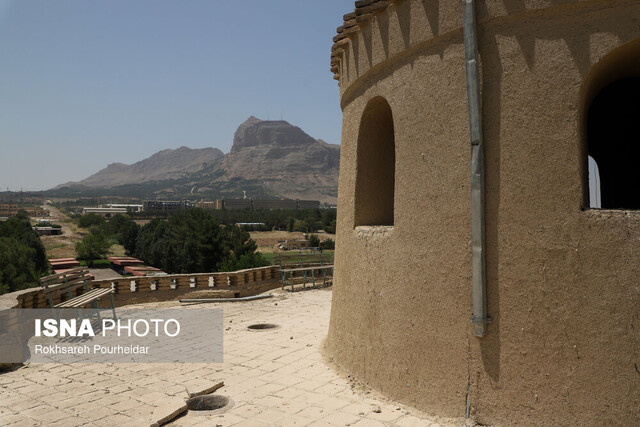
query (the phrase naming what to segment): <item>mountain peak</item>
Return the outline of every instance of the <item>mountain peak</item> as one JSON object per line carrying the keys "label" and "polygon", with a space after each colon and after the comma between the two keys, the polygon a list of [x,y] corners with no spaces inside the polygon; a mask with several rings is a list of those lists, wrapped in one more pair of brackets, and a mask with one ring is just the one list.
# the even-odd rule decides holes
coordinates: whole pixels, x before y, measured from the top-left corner
{"label": "mountain peak", "polygon": [[240,127],[245,126],[250,126],[260,122],[262,122],[262,120],[252,115],[240,125]]}
{"label": "mountain peak", "polygon": [[283,120],[271,121],[263,121],[252,116],[239,126],[235,133],[231,152],[235,152],[249,147],[264,146],[290,147],[299,146],[307,146],[318,142],[299,128]]}

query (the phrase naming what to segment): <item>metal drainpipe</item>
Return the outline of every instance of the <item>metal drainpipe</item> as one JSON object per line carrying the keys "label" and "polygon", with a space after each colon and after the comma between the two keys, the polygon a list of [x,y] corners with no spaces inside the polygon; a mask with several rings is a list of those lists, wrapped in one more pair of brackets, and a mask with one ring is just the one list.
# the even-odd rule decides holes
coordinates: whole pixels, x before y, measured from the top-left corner
{"label": "metal drainpipe", "polygon": [[491,322],[487,315],[485,249],[485,203],[484,180],[484,162],[481,105],[479,78],[479,69],[477,57],[477,44],[475,6],[475,0],[462,0],[463,11],[465,56],[467,87],[471,151],[471,232],[472,254],[472,287],[473,315],[471,319],[475,337],[484,337],[486,324]]}

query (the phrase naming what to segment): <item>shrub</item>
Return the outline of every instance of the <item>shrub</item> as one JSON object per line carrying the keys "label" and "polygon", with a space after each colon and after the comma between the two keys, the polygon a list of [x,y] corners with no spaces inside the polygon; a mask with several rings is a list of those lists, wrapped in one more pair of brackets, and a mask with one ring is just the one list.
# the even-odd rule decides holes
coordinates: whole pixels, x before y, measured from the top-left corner
{"label": "shrub", "polygon": [[309,246],[312,247],[320,247],[320,242],[319,237],[315,234],[313,234],[309,236]]}
{"label": "shrub", "polygon": [[320,248],[323,250],[334,250],[335,248],[335,243],[333,239],[327,238],[329,239],[324,240],[320,245]]}
{"label": "shrub", "polygon": [[101,226],[106,222],[104,218],[94,213],[90,213],[81,216],[78,221],[78,226],[82,228],[88,228],[92,226]]}

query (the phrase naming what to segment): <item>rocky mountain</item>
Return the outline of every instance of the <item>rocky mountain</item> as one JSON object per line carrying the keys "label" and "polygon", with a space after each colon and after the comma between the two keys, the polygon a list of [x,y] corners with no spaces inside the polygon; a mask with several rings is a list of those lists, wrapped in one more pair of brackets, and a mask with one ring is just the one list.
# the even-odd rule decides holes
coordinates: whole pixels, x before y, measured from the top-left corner
{"label": "rocky mountain", "polygon": [[174,150],[165,150],[132,165],[113,164],[80,182],[65,184],[57,187],[58,193],[68,195],[124,195],[145,198],[178,198],[205,199],[242,197],[244,190],[249,198],[282,198],[319,200],[323,202],[335,203],[337,194],[340,146],[314,139],[299,128],[285,121],[263,121],[252,116],[236,129],[231,150],[226,156],[219,149],[209,148],[195,150],[184,147]]}
{"label": "rocky mountain", "polygon": [[335,197],[337,189],[340,151],[340,147],[316,140],[297,127],[285,121],[262,121],[252,116],[239,127],[235,133],[232,149],[222,160],[220,167],[225,173],[214,181],[251,180],[261,180],[266,189],[279,197],[309,199],[323,199]]}

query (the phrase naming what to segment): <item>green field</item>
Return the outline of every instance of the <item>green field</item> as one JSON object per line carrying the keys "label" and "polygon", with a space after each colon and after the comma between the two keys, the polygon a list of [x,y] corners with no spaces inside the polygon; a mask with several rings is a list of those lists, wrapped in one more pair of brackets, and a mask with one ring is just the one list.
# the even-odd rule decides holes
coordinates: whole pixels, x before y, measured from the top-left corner
{"label": "green field", "polygon": [[[97,260],[93,260],[93,263],[92,268],[109,268],[110,266],[110,261],[106,259],[95,259]],[[79,262],[81,266],[87,266],[87,261],[85,260],[80,260]]]}
{"label": "green field", "polygon": [[[272,265],[277,263],[277,253],[266,252],[262,252],[262,254],[266,260],[270,262]],[[334,250],[325,250],[321,253],[325,254],[329,254],[332,258],[334,254]],[[292,251],[288,253],[295,253],[295,251]],[[282,253],[286,253],[288,252],[284,252]]]}

